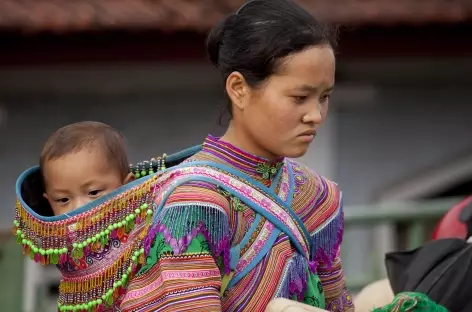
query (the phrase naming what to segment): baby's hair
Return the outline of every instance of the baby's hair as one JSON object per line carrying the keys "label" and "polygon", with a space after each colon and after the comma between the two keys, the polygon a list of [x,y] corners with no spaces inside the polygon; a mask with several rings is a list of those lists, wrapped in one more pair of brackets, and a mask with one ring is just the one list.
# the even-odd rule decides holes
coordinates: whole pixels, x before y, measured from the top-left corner
{"label": "baby's hair", "polygon": [[110,165],[118,170],[124,179],[129,172],[129,164],[127,155],[125,137],[118,131],[112,127],[103,123],[91,121],[85,121],[67,125],[59,129],[52,134],[46,142],[41,153],[40,160],[40,167],[42,171],[46,162],[57,159],[69,154],[78,152],[85,148],[97,148],[104,153]]}

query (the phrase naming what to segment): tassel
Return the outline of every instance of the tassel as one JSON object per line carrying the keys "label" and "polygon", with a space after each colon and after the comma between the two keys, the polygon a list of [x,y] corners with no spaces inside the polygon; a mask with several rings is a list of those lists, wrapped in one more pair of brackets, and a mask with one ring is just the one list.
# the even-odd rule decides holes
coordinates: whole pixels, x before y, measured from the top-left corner
{"label": "tassel", "polygon": [[285,275],[278,296],[284,298],[291,299],[293,295],[296,295],[299,300],[303,300],[303,296],[306,289],[308,274],[307,267],[308,269],[308,263],[304,256],[297,254],[290,261],[286,269]]}
{"label": "tassel", "polygon": [[335,216],[322,225],[322,229],[311,236],[311,244],[310,248],[311,252],[311,260],[319,261],[323,261],[330,267],[336,256],[342,241],[343,229],[343,214],[341,206]]}

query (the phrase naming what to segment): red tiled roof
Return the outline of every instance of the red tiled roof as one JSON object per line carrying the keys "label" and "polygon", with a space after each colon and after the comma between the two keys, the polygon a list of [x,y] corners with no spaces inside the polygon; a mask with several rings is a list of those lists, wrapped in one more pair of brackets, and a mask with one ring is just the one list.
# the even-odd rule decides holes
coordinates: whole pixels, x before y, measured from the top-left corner
{"label": "red tiled roof", "polygon": [[[236,10],[246,0],[0,0],[0,29],[10,29],[24,31],[51,31],[64,32],[88,30],[133,29],[158,29],[166,31],[192,30],[199,31],[206,31],[219,20],[227,14]],[[365,24],[393,24],[458,23],[472,20],[472,0],[299,0],[309,11],[329,22],[341,23],[346,25]]]}

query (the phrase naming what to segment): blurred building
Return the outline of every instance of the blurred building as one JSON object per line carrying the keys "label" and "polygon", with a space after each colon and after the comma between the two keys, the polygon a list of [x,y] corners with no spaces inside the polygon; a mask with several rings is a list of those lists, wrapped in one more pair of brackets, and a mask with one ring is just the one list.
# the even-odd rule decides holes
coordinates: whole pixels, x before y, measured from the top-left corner
{"label": "blurred building", "polygon": [[[0,193],[3,203],[0,213],[0,229],[7,231],[13,218],[14,184],[16,178],[25,168],[36,164],[42,144],[53,130],[65,124],[86,119],[100,120],[120,129],[127,136],[133,162],[200,143],[208,132],[219,134],[225,129],[217,123],[225,103],[218,74],[206,59],[204,42],[206,33],[219,19],[238,8],[244,1],[127,0],[117,1],[93,0],[30,0],[26,1],[0,0],[0,173]],[[344,25],[340,35],[337,84],[328,122],[303,161],[339,183],[344,192],[346,207],[387,200],[431,198],[470,193],[472,178],[472,97],[470,73],[472,69],[472,2],[467,0],[380,0],[374,1],[352,0],[300,1],[316,15],[328,21]],[[372,264],[365,256],[372,245],[388,248],[388,238],[373,240],[371,230],[348,230],[345,235],[346,269],[349,276],[369,271]]]}

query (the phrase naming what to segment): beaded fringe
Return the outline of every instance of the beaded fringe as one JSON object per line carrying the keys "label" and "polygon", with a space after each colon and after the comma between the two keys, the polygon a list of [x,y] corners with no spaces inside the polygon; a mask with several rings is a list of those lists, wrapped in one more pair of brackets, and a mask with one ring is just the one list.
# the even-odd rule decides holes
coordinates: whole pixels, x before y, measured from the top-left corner
{"label": "beaded fringe", "polygon": [[337,256],[340,247],[342,242],[343,232],[343,224],[344,226],[343,217],[343,213],[341,205],[339,209],[332,219],[327,221],[323,228],[311,235],[311,244],[310,248],[311,252],[311,259],[317,261],[322,261],[330,267],[332,266],[332,263]]}
{"label": "beaded fringe", "polygon": [[296,295],[299,301],[303,301],[304,297],[304,293],[306,289],[308,276],[308,261],[303,255],[297,254],[290,261],[286,270],[286,274],[280,287],[280,291],[278,296],[283,298],[292,299],[293,295]]}
{"label": "beaded fringe", "polygon": [[147,255],[154,240],[157,233],[163,233],[166,242],[173,248],[174,254],[179,254],[185,252],[189,244],[198,234],[202,234],[207,241],[211,252],[215,257],[222,256],[225,264],[225,269],[229,271],[229,255],[230,243],[229,222],[226,214],[214,207],[201,205],[181,206],[171,206],[166,207],[157,217],[158,222],[152,226],[147,237],[145,238],[144,243],[145,255]]}
{"label": "beaded fringe", "polygon": [[124,292],[127,282],[141,264],[145,263],[144,252],[142,242],[153,217],[155,206],[153,201],[156,189],[157,176],[153,176],[140,184],[85,212],[61,221],[43,221],[36,218],[24,207],[17,200],[16,209],[16,216],[14,222],[14,233],[17,237],[17,241],[23,246],[24,251],[31,259],[44,265],[49,264],[57,264],[61,267],[69,263],[75,264],[86,263],[85,258],[91,252],[110,247],[110,237],[121,237],[123,244],[129,235],[134,241],[120,251],[115,261],[96,272],[79,278],[64,276],[60,284],[60,292],[58,306],[60,311],[94,311],[111,307],[114,303]]}

